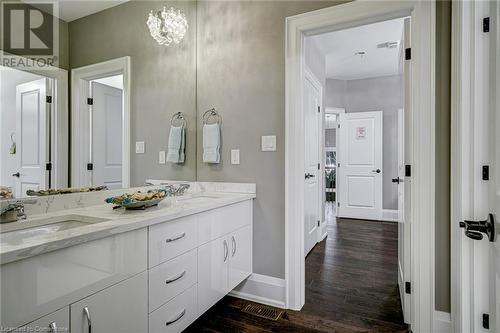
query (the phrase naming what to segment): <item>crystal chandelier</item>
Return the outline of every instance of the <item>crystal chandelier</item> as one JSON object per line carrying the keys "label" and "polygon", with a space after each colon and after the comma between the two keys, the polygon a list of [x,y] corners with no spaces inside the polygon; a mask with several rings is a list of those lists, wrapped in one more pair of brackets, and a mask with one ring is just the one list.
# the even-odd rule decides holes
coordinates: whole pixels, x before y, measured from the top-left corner
{"label": "crystal chandelier", "polygon": [[188,28],[187,20],[185,14],[178,9],[162,7],[164,8],[158,12],[151,11],[148,16],[147,23],[151,36],[161,45],[169,46],[172,42],[176,44],[180,43],[184,37]]}

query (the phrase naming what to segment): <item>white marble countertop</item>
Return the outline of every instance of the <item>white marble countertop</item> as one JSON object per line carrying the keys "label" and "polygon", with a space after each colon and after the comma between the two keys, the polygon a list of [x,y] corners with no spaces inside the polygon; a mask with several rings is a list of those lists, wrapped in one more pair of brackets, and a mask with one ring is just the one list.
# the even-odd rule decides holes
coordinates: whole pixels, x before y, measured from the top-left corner
{"label": "white marble countertop", "polygon": [[[18,242],[0,242],[0,265],[56,250],[130,231],[165,222],[186,216],[255,198],[255,193],[242,193],[204,192],[186,196],[192,198],[201,197],[200,200],[181,199],[181,201],[169,198],[163,201],[156,207],[152,207],[145,210],[130,210],[118,209],[114,210],[111,204],[96,205],[79,208],[68,209],[42,214],[33,215],[21,223],[29,223],[38,219],[47,219],[67,215],[78,215],[106,219],[107,221],[90,224],[70,229],[23,239]],[[211,196],[205,200],[201,198]]]}

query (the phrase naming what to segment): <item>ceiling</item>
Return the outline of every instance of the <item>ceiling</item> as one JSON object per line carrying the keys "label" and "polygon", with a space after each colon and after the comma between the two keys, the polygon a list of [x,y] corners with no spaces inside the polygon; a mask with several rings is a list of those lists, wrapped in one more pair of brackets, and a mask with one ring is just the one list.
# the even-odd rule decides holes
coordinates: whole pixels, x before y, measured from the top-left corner
{"label": "ceiling", "polygon": [[[332,79],[347,80],[360,79],[384,76],[399,74],[399,55],[401,44],[394,48],[378,48],[376,45],[387,42],[400,42],[403,35],[404,18],[396,19],[318,35],[310,37],[325,57],[326,67],[326,77]],[[354,54],[358,52],[365,52],[364,56]]]}
{"label": "ceiling", "polygon": [[[57,0],[58,6],[58,12],[55,16],[64,21],[69,22],[104,10],[118,5],[125,2],[130,0]],[[29,3],[35,7],[37,7],[36,2],[29,0],[21,0],[24,2]]]}

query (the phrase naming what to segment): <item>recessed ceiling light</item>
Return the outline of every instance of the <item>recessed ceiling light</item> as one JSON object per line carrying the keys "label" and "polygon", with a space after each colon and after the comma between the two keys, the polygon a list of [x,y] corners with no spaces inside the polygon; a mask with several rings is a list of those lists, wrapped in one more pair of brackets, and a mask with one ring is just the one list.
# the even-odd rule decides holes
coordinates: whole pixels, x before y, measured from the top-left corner
{"label": "recessed ceiling light", "polygon": [[366,51],[358,51],[353,54],[356,56],[364,57],[366,55]]}

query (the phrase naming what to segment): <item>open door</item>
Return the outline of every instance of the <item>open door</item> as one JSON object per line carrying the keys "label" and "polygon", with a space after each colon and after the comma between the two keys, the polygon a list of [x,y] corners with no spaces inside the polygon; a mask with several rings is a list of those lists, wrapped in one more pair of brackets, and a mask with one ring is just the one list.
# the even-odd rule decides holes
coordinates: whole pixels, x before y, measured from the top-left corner
{"label": "open door", "polygon": [[340,121],[338,149],[337,157],[338,161],[339,191],[339,212],[338,216],[343,217],[376,220],[382,220],[382,208],[383,186],[382,182],[383,146],[382,138],[383,134],[382,120],[383,116],[382,110],[372,112],[361,112],[340,114]]}
{"label": "open door", "polygon": [[50,117],[47,114],[47,104],[46,100],[48,84],[48,79],[43,78],[30,82],[18,85],[16,88],[16,127],[17,149],[16,155],[17,163],[17,172],[11,175],[16,178],[15,193],[15,197],[25,197],[27,190],[42,190],[47,189],[49,182],[49,172],[47,166],[49,159],[49,121]]}
{"label": "open door", "polygon": [[304,111],[305,147],[304,179],[305,183],[304,204],[304,255],[306,256],[320,239],[320,228],[322,217],[322,184],[320,179],[321,165],[320,161],[321,157],[322,146],[320,137],[323,133],[322,126],[323,122],[320,110],[321,106],[321,85],[309,71],[306,71],[303,82],[303,105]]}
{"label": "open door", "polygon": [[406,165],[412,165],[412,137],[411,133],[412,123],[411,92],[412,77],[411,64],[411,60],[406,60],[403,56],[404,50],[411,47],[411,22],[409,17],[404,20],[403,47],[401,54],[401,62],[404,79],[404,109],[398,110],[398,177],[392,180],[398,185],[398,281],[401,301],[405,323],[411,323],[411,232],[411,178],[406,175]]}

